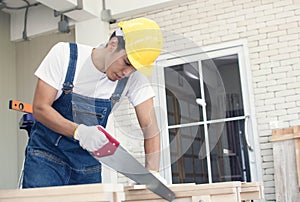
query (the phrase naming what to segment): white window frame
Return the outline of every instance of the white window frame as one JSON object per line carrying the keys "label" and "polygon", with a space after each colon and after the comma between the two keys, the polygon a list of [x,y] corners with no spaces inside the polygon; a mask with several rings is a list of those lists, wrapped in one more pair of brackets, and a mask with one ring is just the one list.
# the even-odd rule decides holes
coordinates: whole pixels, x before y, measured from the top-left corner
{"label": "white window frame", "polygon": [[[251,181],[262,181],[261,157],[260,153],[258,132],[255,114],[254,94],[253,92],[251,72],[248,54],[247,40],[238,40],[220,44],[197,48],[185,51],[180,51],[170,54],[163,54],[158,58],[152,78],[152,82],[156,84],[154,87],[157,95],[155,99],[156,105],[158,105],[160,110],[156,111],[158,123],[168,123],[167,120],[166,98],[164,74],[164,67],[173,66],[173,65],[204,60],[209,58],[213,58],[236,54],[238,55],[239,67],[241,83],[244,108],[246,119],[245,133],[247,137],[249,146],[254,150],[249,151],[249,158],[251,177]],[[162,151],[161,158],[161,173],[170,184],[172,180],[172,176],[169,152],[164,152],[165,148],[168,148],[169,142],[168,127],[160,124],[161,132]],[[211,184],[211,179],[209,181]]]}

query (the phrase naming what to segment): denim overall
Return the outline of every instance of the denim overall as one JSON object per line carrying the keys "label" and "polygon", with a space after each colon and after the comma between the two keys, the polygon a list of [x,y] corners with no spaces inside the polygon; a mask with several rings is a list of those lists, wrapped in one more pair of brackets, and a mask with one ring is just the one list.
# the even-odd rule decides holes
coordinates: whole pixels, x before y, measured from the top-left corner
{"label": "denim overall", "polygon": [[[101,183],[101,164],[90,155],[89,152],[81,148],[77,140],[70,137],[63,136],[53,131],[46,127],[37,120],[32,128],[26,151],[25,163],[24,164],[23,188],[37,187],[56,186],[79,184]],[[110,99],[101,99],[82,96],[72,92],[74,76],[77,62],[77,45],[74,43],[70,43],[70,59],[67,73],[63,87],[63,93],[52,105],[61,115],[67,119],[75,122],[79,124],[91,125],[99,125],[106,126],[108,117],[114,104],[119,100],[127,82],[127,78],[122,79],[118,83],[115,91]]]}

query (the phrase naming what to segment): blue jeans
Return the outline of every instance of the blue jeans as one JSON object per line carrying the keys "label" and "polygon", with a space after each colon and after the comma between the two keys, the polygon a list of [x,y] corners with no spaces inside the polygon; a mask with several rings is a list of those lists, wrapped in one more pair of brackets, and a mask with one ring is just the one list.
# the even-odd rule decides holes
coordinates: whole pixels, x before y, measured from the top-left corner
{"label": "blue jeans", "polygon": [[27,159],[25,165],[27,173],[24,173],[23,188],[44,187],[52,186],[73,185],[77,184],[100,183],[101,181],[101,166],[97,165],[83,168],[74,168],[67,162],[55,156],[43,151],[38,150],[28,149],[27,152]]}

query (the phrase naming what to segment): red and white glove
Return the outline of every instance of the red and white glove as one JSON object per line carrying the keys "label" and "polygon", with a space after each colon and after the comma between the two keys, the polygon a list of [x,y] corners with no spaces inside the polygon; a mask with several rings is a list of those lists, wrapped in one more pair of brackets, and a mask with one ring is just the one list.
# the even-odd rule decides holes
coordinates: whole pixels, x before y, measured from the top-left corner
{"label": "red and white glove", "polygon": [[100,126],[87,126],[83,124],[80,124],[76,129],[74,132],[74,136],[73,134],[74,139],[78,140],[81,147],[86,150],[90,152],[93,152],[98,150],[103,147],[103,146],[109,142],[104,133],[97,128]]}

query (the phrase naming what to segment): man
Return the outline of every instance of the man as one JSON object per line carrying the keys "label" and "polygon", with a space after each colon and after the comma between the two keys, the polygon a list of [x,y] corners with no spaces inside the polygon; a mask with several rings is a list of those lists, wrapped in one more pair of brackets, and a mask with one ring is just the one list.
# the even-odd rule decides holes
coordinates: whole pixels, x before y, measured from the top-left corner
{"label": "man", "polygon": [[141,72],[147,75],[151,73],[153,63],[161,52],[162,46],[162,36],[159,26],[151,20],[144,17],[118,23],[119,27],[111,36],[105,47],[94,48],[83,45],[71,43],[58,43],[50,51],[44,59],[35,73],[38,78],[33,104],[33,115],[37,120],[32,129],[26,151],[24,167],[23,188],[95,183],[101,183],[101,164],[91,156],[90,152],[98,150],[108,142],[106,136],[98,129],[97,125],[106,126],[107,120],[113,106],[122,93],[128,97],[135,109],[139,123],[144,135],[145,165],[150,171],[158,172],[159,166],[160,138],[154,111],[153,101],[154,93],[145,76]]}

